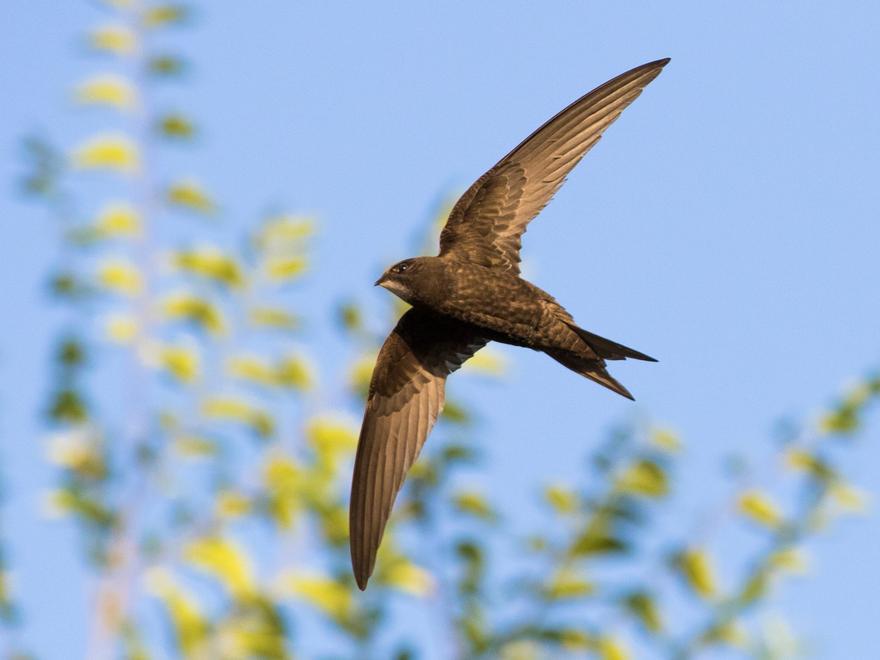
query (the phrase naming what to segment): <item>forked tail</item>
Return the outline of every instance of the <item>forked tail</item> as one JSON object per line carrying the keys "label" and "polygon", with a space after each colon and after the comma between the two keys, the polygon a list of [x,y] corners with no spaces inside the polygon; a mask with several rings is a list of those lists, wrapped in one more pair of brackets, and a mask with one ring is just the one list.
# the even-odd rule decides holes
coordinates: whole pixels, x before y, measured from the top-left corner
{"label": "forked tail", "polygon": [[569,327],[577,333],[581,338],[585,342],[601,357],[608,360],[623,360],[628,358],[646,361],[656,362],[656,359],[628,347],[587,331],[573,324],[569,323]]}
{"label": "forked tail", "polygon": [[552,358],[573,371],[592,380],[617,393],[629,399],[634,400],[632,394],[619,382],[608,373],[602,360],[591,359],[582,357],[567,350],[544,350]]}

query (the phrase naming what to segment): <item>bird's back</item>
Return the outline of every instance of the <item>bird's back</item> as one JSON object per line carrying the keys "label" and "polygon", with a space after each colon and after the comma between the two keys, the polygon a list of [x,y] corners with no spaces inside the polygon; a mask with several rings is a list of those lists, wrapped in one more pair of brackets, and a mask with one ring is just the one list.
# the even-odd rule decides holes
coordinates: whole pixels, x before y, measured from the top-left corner
{"label": "bird's back", "polygon": [[492,331],[496,340],[529,347],[538,348],[542,342],[542,330],[555,321],[571,318],[559,304],[547,293],[513,273],[502,271],[463,261],[447,261],[446,266],[449,274],[447,295],[437,303],[437,311]]}

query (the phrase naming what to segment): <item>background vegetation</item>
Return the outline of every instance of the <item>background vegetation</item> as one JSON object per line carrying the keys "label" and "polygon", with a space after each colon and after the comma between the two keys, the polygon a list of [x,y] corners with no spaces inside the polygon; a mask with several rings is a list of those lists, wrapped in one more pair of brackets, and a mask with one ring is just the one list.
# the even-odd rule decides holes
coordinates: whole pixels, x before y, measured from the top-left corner
{"label": "background vegetation", "polygon": [[[376,348],[401,307],[369,311],[355,301],[328,301],[329,310],[305,308],[300,295],[316,279],[329,276],[309,256],[319,220],[279,207],[254,220],[245,236],[232,236],[223,222],[224,200],[197,177],[199,121],[176,102],[175,91],[196,83],[178,46],[196,27],[188,5],[107,0],[100,20],[80,35],[95,72],[74,84],[71,103],[103,122],[69,150],[38,134],[23,143],[23,192],[45,206],[58,238],[58,255],[47,285],[60,314],[43,411],[49,431],[45,452],[57,475],[45,509],[77,530],[78,550],[95,578],[83,606],[91,613],[86,657],[282,658],[349,657],[378,658],[708,657],[712,653],[768,658],[800,657],[810,648],[769,602],[790,576],[809,572],[808,539],[832,529],[837,515],[863,510],[864,496],[841,468],[841,455],[856,452],[866,410],[880,397],[880,375],[864,376],[815,421],[791,424],[770,440],[767,455],[729,462],[730,496],[684,529],[663,525],[678,474],[689,469],[681,450],[688,440],[652,422],[633,418],[584,445],[591,447],[580,482],[559,484],[543,474],[540,495],[546,514],[537,528],[522,533],[499,504],[505,494],[480,489],[481,452],[489,428],[474,421],[476,403],[452,397],[396,508],[369,591],[360,594],[350,573],[347,542],[347,493],[360,412]],[[332,312],[354,358],[346,374],[320,374],[321,356],[310,351],[304,329],[316,315]],[[20,622],[41,612],[21,610],[7,581],[0,587],[0,614],[7,657],[27,657],[30,641],[20,633]],[[503,379],[506,361],[488,348],[458,378]],[[322,389],[348,391],[339,406],[327,406]],[[422,237],[430,250],[442,212]]]}

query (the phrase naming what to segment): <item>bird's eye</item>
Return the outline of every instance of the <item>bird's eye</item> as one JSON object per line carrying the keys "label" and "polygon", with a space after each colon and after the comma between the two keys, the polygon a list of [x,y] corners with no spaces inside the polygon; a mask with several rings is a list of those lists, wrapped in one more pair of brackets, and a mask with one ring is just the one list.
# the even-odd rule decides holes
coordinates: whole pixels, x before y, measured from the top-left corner
{"label": "bird's eye", "polygon": [[409,267],[409,263],[400,263],[393,268],[394,273],[402,273],[406,271]]}

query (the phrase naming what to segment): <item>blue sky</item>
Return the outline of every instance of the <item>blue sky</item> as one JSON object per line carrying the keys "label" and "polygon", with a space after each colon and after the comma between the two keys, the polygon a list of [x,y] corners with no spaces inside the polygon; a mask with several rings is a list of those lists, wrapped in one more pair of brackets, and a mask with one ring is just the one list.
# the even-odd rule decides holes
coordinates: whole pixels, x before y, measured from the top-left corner
{"label": "blue sky", "polygon": [[[673,62],[595,147],[525,236],[526,275],[565,304],[583,326],[660,358],[659,364],[626,363],[612,370],[639,399],[634,405],[590,385],[539,354],[510,350],[511,378],[478,391],[492,471],[485,479],[497,498],[528,511],[538,483],[576,477],[591,438],[634,411],[680,431],[687,445],[682,491],[702,497],[677,503],[683,525],[719,490],[720,458],[737,451],[761,457],[775,421],[786,415],[807,419],[853,378],[880,364],[880,308],[877,291],[880,232],[880,121],[877,70],[880,6],[869,2],[677,2],[675,9],[595,2],[297,3],[207,3],[195,28],[173,37],[195,60],[194,80],[168,97],[200,119],[206,135],[186,164],[224,200],[224,221],[235,230],[275,203],[317,215],[321,223],[317,263],[305,304],[319,323],[309,338],[328,382],[343,366],[325,301],[352,295],[376,307],[387,294],[370,286],[385,265],[410,253],[415,235],[441,197],[462,189],[547,118],[598,83],[642,62],[669,55]],[[43,293],[43,278],[54,254],[54,232],[42,213],[13,194],[20,136],[41,129],[68,146],[84,135],[84,124],[65,105],[71,83],[101,66],[77,48],[76,33],[98,16],[91,3],[8,0],[0,6],[0,83],[4,99],[0,127],[0,213],[5,229],[0,258],[4,294],[0,308],[0,411],[3,469],[9,492],[3,515],[34,646],[61,658],[60,636],[83,639],[76,625],[86,579],[72,554],[76,536],[68,528],[40,517],[40,494],[52,481],[43,458],[38,408],[48,374],[47,348],[57,319]],[[869,518],[841,523],[814,546],[816,575],[787,585],[777,602],[816,645],[819,657],[861,657],[876,646],[879,529],[873,512]],[[876,424],[850,457],[849,474],[872,493],[880,491],[880,452]],[[510,493],[512,474],[523,482]]]}

